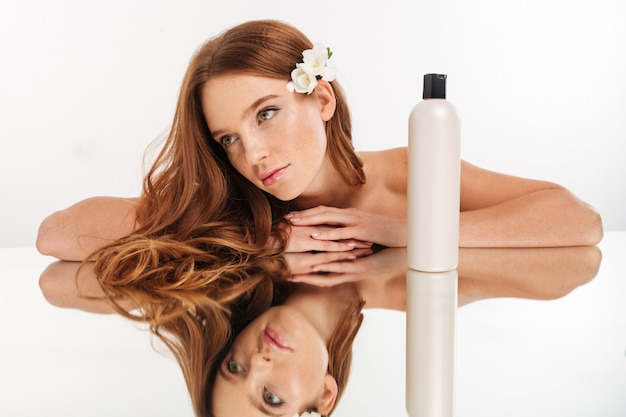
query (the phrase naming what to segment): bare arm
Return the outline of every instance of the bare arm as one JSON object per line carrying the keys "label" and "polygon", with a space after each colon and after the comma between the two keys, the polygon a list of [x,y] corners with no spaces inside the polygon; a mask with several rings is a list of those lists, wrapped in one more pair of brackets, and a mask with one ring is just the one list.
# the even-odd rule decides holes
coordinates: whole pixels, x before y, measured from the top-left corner
{"label": "bare arm", "polygon": [[463,161],[461,178],[460,247],[545,247],[595,245],[601,240],[603,233],[601,217],[592,207],[580,200],[569,191],[559,185],[544,181],[531,180],[488,171]]}
{"label": "bare arm", "polygon": [[123,237],[136,229],[135,212],[137,198],[93,197],[79,202],[63,210],[54,213],[44,219],[39,228],[36,244],[38,251],[42,254],[70,261],[81,261],[94,251],[113,240]]}
{"label": "bare arm", "polygon": [[[459,247],[550,247],[596,245],[604,233],[600,216],[592,207],[580,200],[565,188],[554,183],[517,177],[485,170],[463,161],[461,167],[461,190]],[[289,217],[290,222],[295,226],[334,225],[333,229],[321,231],[315,238],[326,240],[355,239],[374,242],[388,247],[403,247],[407,245],[406,219],[390,218],[377,213],[367,213],[355,208],[342,209],[320,206],[314,208],[293,213]]]}

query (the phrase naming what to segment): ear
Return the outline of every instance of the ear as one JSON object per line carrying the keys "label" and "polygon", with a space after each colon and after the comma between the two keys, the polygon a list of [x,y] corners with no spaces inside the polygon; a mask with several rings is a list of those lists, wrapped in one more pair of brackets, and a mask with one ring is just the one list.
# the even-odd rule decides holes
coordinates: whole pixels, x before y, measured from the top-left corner
{"label": "ear", "polygon": [[333,408],[337,397],[338,387],[336,381],[334,377],[327,373],[324,378],[322,396],[318,399],[317,406],[317,412],[322,415],[328,415]]}
{"label": "ear", "polygon": [[314,93],[318,102],[320,106],[320,110],[321,114],[323,120],[326,121],[330,120],[334,114],[336,107],[336,98],[332,87],[329,82],[323,80],[319,80],[317,85],[313,93]]}

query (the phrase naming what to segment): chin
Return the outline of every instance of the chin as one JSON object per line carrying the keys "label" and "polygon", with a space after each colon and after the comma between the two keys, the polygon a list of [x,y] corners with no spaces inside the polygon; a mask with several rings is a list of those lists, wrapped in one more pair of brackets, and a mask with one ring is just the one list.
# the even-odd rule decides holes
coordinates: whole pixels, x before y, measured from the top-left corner
{"label": "chin", "polygon": [[298,192],[277,192],[275,193],[269,193],[271,194],[276,198],[284,202],[291,201],[297,198],[302,194]]}

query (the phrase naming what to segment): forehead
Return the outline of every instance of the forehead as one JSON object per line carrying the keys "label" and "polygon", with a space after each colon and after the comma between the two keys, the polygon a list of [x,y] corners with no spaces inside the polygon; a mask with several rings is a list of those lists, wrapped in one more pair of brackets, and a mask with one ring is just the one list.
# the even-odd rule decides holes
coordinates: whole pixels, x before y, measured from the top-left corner
{"label": "forehead", "polygon": [[204,84],[201,94],[204,107],[214,101],[220,102],[228,98],[238,98],[241,100],[247,98],[252,98],[270,94],[281,96],[293,95],[286,88],[287,80],[246,74],[240,74],[236,73],[222,75],[212,78]]}
{"label": "forehead", "polygon": [[234,73],[221,75],[212,78],[204,84],[201,93],[201,102],[204,115],[209,126],[216,123],[228,122],[231,117],[241,118],[245,116],[247,111],[257,101],[267,97],[284,98],[293,97],[293,93],[289,92],[286,87],[288,81],[281,79],[245,74]]}

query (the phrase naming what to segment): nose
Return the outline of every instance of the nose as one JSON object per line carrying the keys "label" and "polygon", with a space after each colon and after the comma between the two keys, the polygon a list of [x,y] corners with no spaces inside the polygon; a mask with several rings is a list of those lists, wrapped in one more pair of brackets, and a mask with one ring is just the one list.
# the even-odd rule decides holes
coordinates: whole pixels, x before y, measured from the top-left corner
{"label": "nose", "polygon": [[261,350],[252,354],[251,360],[251,364],[256,367],[260,369],[265,369],[273,367],[273,359],[269,350],[261,349]]}
{"label": "nose", "polygon": [[267,143],[265,139],[259,135],[252,134],[248,134],[243,141],[244,143],[245,156],[246,162],[250,165],[255,165],[261,162],[265,158],[269,155],[269,148]]}

